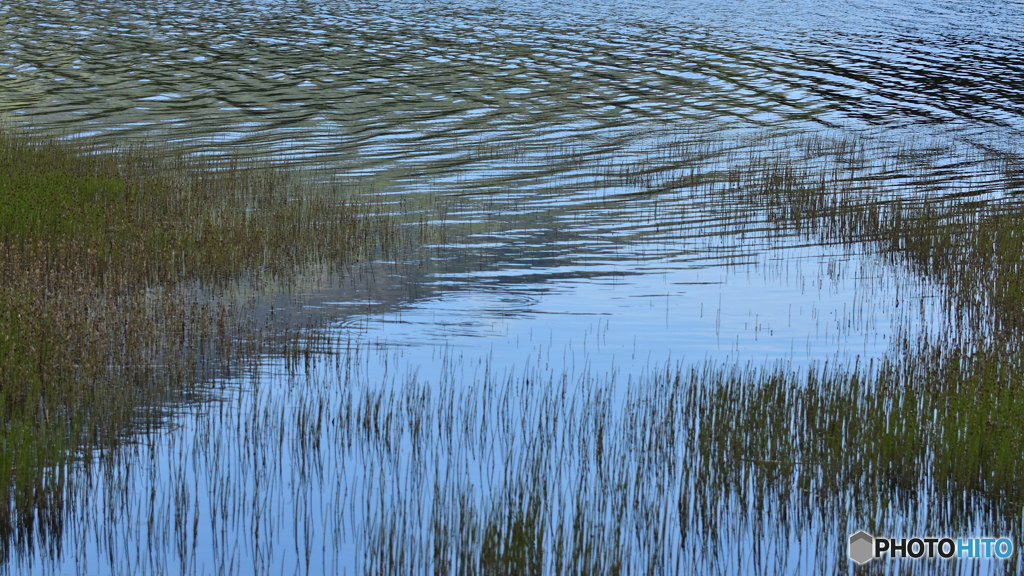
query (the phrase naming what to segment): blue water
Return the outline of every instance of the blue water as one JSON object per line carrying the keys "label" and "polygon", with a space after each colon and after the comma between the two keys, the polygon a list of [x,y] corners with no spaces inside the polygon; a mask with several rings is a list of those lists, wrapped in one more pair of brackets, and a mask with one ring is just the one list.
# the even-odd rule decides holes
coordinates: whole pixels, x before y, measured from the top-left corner
{"label": "blue water", "polygon": [[[591,374],[627,383],[663,365],[764,365],[781,360],[797,366],[878,361],[896,337],[949,327],[936,287],[872,253],[870,246],[838,246],[780,229],[723,190],[671,184],[692,169],[709,177],[753,154],[780,154],[799,137],[858,138],[871,156],[901,144],[945,151],[931,164],[885,171],[885,157],[874,157],[866,172],[901,195],[946,194],[992,195],[983,157],[1017,152],[1024,129],[1024,62],[1020,58],[1024,5],[1012,2],[563,2],[212,2],[23,2],[0,4],[0,118],[34,131],[85,136],[100,145],[134,139],[174,143],[191,151],[274,157],[330,175],[353,190],[448,225],[448,235],[418,260],[353,271],[337,289],[301,294],[293,310],[322,313],[337,338],[364,350],[357,390],[400,385],[403,374],[438,383],[448,376],[442,358],[459,357],[467,387],[481,374]],[[217,573],[306,572],[301,546],[318,548],[312,572],[354,571],[367,565],[348,556],[365,545],[324,518],[337,503],[318,487],[295,480],[286,441],[269,458],[287,462],[263,488],[236,432],[248,416],[210,416],[226,403],[183,414],[151,445],[140,439],[137,456],[151,465],[121,478],[112,472],[83,489],[91,497],[74,512],[91,531],[63,535],[61,559],[33,566],[39,573],[176,572]],[[272,358],[256,392],[249,380],[231,382],[234,407],[287,413],[306,400],[294,394]],[[192,564],[177,565],[167,526],[182,508],[202,523],[186,540]],[[372,481],[370,473],[340,466],[337,485]],[[119,498],[118,513],[107,517],[103,503]],[[267,425],[276,431],[291,421],[283,416]],[[226,452],[204,459],[220,439]]]}

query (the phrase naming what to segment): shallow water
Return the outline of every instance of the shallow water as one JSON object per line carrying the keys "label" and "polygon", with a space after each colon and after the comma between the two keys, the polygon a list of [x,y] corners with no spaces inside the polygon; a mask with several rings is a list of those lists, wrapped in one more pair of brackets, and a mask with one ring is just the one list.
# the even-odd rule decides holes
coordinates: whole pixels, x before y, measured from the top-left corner
{"label": "shallow water", "polygon": [[[722,280],[736,275],[715,266],[788,259],[764,253],[767,224],[753,215],[703,203],[672,178],[694,169],[686,155],[700,156],[704,166],[727,166],[746,151],[766,149],[762,134],[860,134],[871,145],[907,141],[971,150],[1012,151],[1022,132],[1024,68],[1015,58],[1024,9],[1013,3],[912,2],[894,8],[885,3],[613,2],[528,3],[208,2],[28,2],[0,6],[7,49],[0,58],[0,115],[35,130],[88,135],[100,142],[140,138],[176,141],[191,149],[287,157],[299,165],[322,167],[356,189],[413,205],[422,192],[452,201],[447,221],[462,226],[409,294],[449,294],[415,304],[403,317],[425,327],[418,335],[401,329],[402,339],[436,346],[475,329],[440,330],[418,315],[445,316],[454,297],[463,311],[495,297],[503,316],[532,319],[541,328],[564,325],[570,334],[587,325],[632,337],[639,326],[668,325],[638,344],[663,356],[702,357],[705,349],[753,349],[753,358],[815,346],[795,344],[812,330],[799,322],[791,334],[791,303],[804,300],[803,290],[758,290],[760,307],[729,299],[752,293],[749,285]],[[963,193],[971,167],[954,165],[930,170],[931,185]],[[769,344],[747,347],[736,335],[767,320]],[[702,320],[718,314],[720,299],[727,326],[717,328],[713,348]],[[797,258],[813,266],[833,257],[808,252]],[[871,354],[859,335],[852,353]],[[714,248],[693,238],[718,238]],[[508,331],[498,326],[477,331],[486,334]],[[668,306],[664,319],[650,311]],[[831,342],[820,353],[836,354]],[[969,193],[984,194],[983,182]]]}
{"label": "shallow water", "polygon": [[[447,226],[446,240],[424,248],[429,257],[342,279],[341,287],[308,295],[308,307],[327,313],[339,338],[383,351],[363,356],[362,387],[412,372],[425,381],[446,379],[440,358],[451,354],[501,375],[533,370],[618,376],[619,382],[672,362],[760,364],[783,360],[799,366],[881,358],[897,334],[946,327],[934,287],[875,257],[866,246],[833,246],[775,227],[761,211],[726,193],[727,168],[755,155],[788,154],[799,137],[859,138],[869,159],[859,177],[904,196],[959,194],[981,198],[991,194],[992,170],[982,155],[1016,152],[1024,129],[1024,69],[1019,56],[1024,5],[1006,2],[736,2],[724,2],[135,2],[20,2],[0,5],[0,116],[35,131],[86,136],[101,145],[129,138],[173,142],[190,150],[275,157],[324,171],[345,184]],[[228,479],[179,456],[197,442],[199,421],[214,439],[226,434],[223,422],[186,411],[144,457],[160,463],[138,482],[138,492],[171,504],[187,484],[203,499],[203,523],[234,499],[215,503],[200,478]],[[88,551],[78,570],[178,570],[145,560],[160,548],[139,529],[147,498],[131,496],[120,517],[107,519],[103,531],[64,540],[66,570],[74,571],[75,551]],[[190,555],[200,573],[229,557],[227,572],[304,570],[285,552],[253,554],[251,517],[222,536],[210,527],[211,550]],[[299,526],[311,526],[313,543],[325,550],[321,566],[357,568],[338,553],[360,543],[332,544],[325,522],[270,523],[298,543]],[[944,151],[921,165],[877,156],[906,141]],[[261,509],[278,519],[298,514],[294,501],[271,498]],[[106,549],[123,527],[134,549]],[[289,407],[303,402],[283,391],[266,401]],[[269,364],[264,388],[286,388]],[[99,502],[112,493],[100,481],[89,488]],[[223,463],[225,471],[250,465],[238,454]],[[339,477],[359,478],[351,467]]]}

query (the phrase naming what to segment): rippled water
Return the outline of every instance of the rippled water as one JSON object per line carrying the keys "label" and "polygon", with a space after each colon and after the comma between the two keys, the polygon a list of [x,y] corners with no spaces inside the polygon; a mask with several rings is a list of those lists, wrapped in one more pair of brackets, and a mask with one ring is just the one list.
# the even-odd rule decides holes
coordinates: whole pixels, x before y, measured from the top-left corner
{"label": "rippled water", "polygon": [[712,127],[879,127],[953,133],[980,140],[1020,133],[1024,67],[1018,59],[1024,8],[1011,2],[803,2],[437,2],[214,2],[18,2],[0,7],[6,47],[0,65],[5,78],[0,111],[34,126],[119,134],[168,133],[174,137],[233,142],[241,146],[266,146],[286,151],[359,156],[368,167],[385,160],[407,160],[455,146],[455,140],[593,139],[651,123]]}
{"label": "rippled water", "polygon": [[[444,220],[452,233],[426,263],[387,282],[348,278],[349,286],[311,296],[312,305],[336,315],[337,330],[363,343],[386,344],[398,352],[368,369],[369,381],[395,366],[431,377],[439,348],[459,350],[508,371],[544,360],[546,369],[633,373],[669,361],[759,362],[784,358],[797,363],[882,356],[896,330],[938,325],[932,289],[855,247],[824,246],[796,235],[774,235],[763,215],[724,204],[679,183],[687,173],[712,173],[753,152],[785,150],[785,137],[822,133],[860,137],[869,153],[909,139],[958,151],[920,170],[931,190],[985,195],[987,172],[961,162],[959,153],[1015,153],[1024,129],[1023,4],[1010,2],[746,2],[210,2],[21,2],[0,4],[0,118],[41,132],[84,135],[104,144],[138,138],[214,153],[234,152],[287,158],[300,166],[322,167],[359,190],[399,203],[447,206],[444,217],[426,208],[434,222]],[[899,183],[906,175],[877,157],[870,162],[877,177]],[[900,291],[921,306],[898,308]]]}
{"label": "rippled water", "polygon": [[[325,166],[343,180],[397,201],[425,191],[456,199],[451,220],[465,223],[515,219],[518,226],[468,240],[505,282],[512,273],[520,287],[563,276],[657,275],[709,257],[705,247],[650,233],[658,206],[687,204],[672,186],[607,184],[594,176],[601,168],[636,165],[656,176],[685,168],[679,158],[648,160],[659,142],[708,134],[736,150],[758,146],[742,140],[753,133],[800,134],[825,130],[868,135],[871,141],[899,142],[910,138],[983,150],[1014,151],[1024,130],[1024,68],[1019,57],[1024,7],[1015,3],[903,2],[661,2],[206,2],[17,2],[0,6],[5,49],[0,59],[0,116],[34,130],[90,135],[100,142],[123,142],[125,138],[168,139],[192,149],[280,155],[307,165]],[[758,251],[758,225],[690,203],[692,210],[676,212],[687,237],[746,227],[744,240],[711,260],[730,261]],[[935,170],[932,179],[954,181],[965,173],[961,165]],[[427,277],[438,290],[465,284],[467,277]],[[657,256],[676,260],[663,266],[648,264]],[[689,283],[689,276],[662,283]]]}

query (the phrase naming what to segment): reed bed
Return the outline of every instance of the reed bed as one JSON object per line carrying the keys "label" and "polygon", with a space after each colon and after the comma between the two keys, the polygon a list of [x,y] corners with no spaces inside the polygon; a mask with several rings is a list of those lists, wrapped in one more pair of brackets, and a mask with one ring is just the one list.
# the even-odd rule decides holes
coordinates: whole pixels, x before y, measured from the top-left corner
{"label": "reed bed", "polygon": [[[294,365],[283,383],[270,367],[246,387],[182,420],[179,433],[148,437],[140,446],[111,455],[103,481],[74,487],[79,503],[64,527],[80,545],[76,566],[106,566],[107,549],[117,559],[113,572],[126,573],[588,574],[599,573],[848,573],[845,537],[862,528],[877,534],[996,534],[1020,540],[1020,494],[1016,490],[1021,439],[1015,434],[993,443],[991,430],[1018,425],[1013,412],[956,400],[932,386],[934,367],[928,361],[902,359],[877,366],[788,366],[667,365],[625,379],[613,374],[552,372],[539,364],[506,374],[442,350],[446,368],[433,380],[406,373],[372,381],[360,369],[367,355],[383,352],[335,343],[335,350],[309,365]],[[998,564],[913,561],[872,563],[872,571],[898,573],[1017,573],[1020,555]]]}
{"label": "reed bed", "polygon": [[31,138],[8,127],[0,127],[0,414],[3,442],[0,446],[0,486],[12,495],[0,509],[0,557],[8,556],[11,546],[27,547],[36,533],[44,537],[49,511],[59,509],[70,462],[160,421],[166,397],[180,397],[193,385],[262,351],[263,324],[252,314],[254,295],[269,284],[284,285],[312,272],[336,274],[355,261],[380,258],[397,245],[398,228],[389,213],[333,185],[312,186],[274,165],[240,159],[216,160],[137,145],[96,151],[81,141]]}
{"label": "reed bed", "polygon": [[[948,324],[925,334],[898,333],[888,358],[870,366],[834,364],[801,369],[777,366],[664,367],[623,386],[607,376],[534,374],[462,378],[467,391],[446,389],[446,380],[342,402],[362,433],[318,441],[317,446],[358,446],[369,470],[396,468],[375,483],[383,493],[358,500],[366,507],[352,534],[365,573],[728,573],[846,573],[845,537],[862,527],[876,534],[1001,534],[1020,542],[1023,433],[1020,391],[1021,230],[1024,207],[1015,197],[1021,169],[1012,159],[906,147],[874,149],[855,139],[812,138],[771,143],[743,161],[705,142],[678,144],[633,164],[580,177],[570,190],[619,189],[617,202],[633,202],[649,215],[649,227],[637,226],[639,238],[683,238],[701,231],[672,228],[672,218],[698,201],[726,215],[714,233],[788,242],[795,236],[822,243],[861,246],[941,289]],[[909,573],[1016,573],[1020,558],[997,564],[922,562],[874,563],[867,571]],[[434,446],[419,431],[438,427]],[[433,407],[427,401],[440,387],[442,399]],[[415,420],[433,412],[425,425]]]}
{"label": "reed bed", "polygon": [[[290,333],[289,348],[224,379],[233,383],[172,420],[175,430],[135,426],[131,442],[107,442],[103,457],[73,465],[87,473],[69,474],[61,454],[79,445],[78,427],[30,453],[7,449],[11,472],[38,471],[7,481],[15,488],[7,539],[23,552],[4,568],[132,573],[317,573],[414,574],[849,573],[845,538],[859,528],[885,535],[998,535],[1022,541],[1024,403],[1021,399],[1021,241],[1020,164],[1013,157],[966,157],[913,147],[873,148],[861,140],[811,137],[738,148],[698,139],[658,145],[631,164],[607,164],[565,149],[546,152],[577,167],[566,182],[549,183],[582,203],[554,202],[527,217],[585,224],[579,235],[603,230],[589,218],[609,206],[629,210],[636,226],[620,239],[642,251],[651,243],[698,239],[707,248],[747,243],[735,259],[778,242],[803,241],[865,247],[912,279],[932,281],[942,294],[948,324],[923,333],[899,330],[887,357],[871,363],[661,366],[631,375],[550,370],[538,363],[509,372],[441,350],[438,375],[364,372],[368,355],[399,353],[350,343],[328,328]],[[87,404],[95,414],[137,415],[136,407],[161,405],[142,393],[167,374],[190,375],[225,355],[202,351],[238,345],[249,326],[238,324],[230,344],[217,340],[215,309],[183,306],[252,273],[286,278],[306,262],[275,242],[228,257],[172,258],[152,271],[130,254],[101,266],[84,264],[93,294],[125,294],[108,306],[144,325],[173,318],[133,339],[164,356],[130,355],[124,332],[98,330],[100,361],[52,370],[89,390],[104,385],[104,403],[42,390],[7,399],[9,445],[24,446],[49,422],[93,422],[72,408]],[[460,242],[432,249],[453,251],[470,268],[491,265],[476,246],[521,226],[514,218],[479,221],[493,207],[526,205],[543,190],[519,195],[462,197],[425,222],[444,222]],[[1005,562],[873,561],[863,573],[1019,573],[1020,553]],[[4,242],[41,259],[45,242],[36,230],[60,230],[64,220],[21,217]],[[249,206],[291,206],[301,195],[276,204],[246,200],[221,213],[194,209],[204,235],[226,221],[273,217]],[[366,238],[403,239],[386,224],[355,210],[350,248],[358,256]],[[30,382],[42,371],[37,348],[4,348]],[[313,262],[332,263],[354,253],[306,246]],[[163,220],[138,207],[123,218],[149,216],[136,244]],[[115,263],[133,263],[129,280],[106,280]],[[109,239],[107,224],[87,224],[83,236]],[[137,179],[103,195],[125,202]],[[212,187],[211,207],[233,189]],[[695,224],[683,216],[695,209],[709,216]],[[530,150],[508,149],[520,160],[536,157]],[[204,172],[210,179],[232,174],[232,168]],[[185,261],[228,263],[188,269]],[[294,212],[278,226],[294,232]],[[179,246],[173,225],[166,246]],[[75,161],[100,163],[102,154]]]}

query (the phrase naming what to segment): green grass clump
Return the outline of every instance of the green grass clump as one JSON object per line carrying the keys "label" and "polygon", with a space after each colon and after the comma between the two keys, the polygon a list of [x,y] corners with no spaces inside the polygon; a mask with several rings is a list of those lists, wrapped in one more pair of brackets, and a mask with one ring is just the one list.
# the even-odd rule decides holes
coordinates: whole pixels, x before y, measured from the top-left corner
{"label": "green grass clump", "polygon": [[47,237],[92,236],[102,231],[104,226],[121,218],[128,201],[124,182],[115,178],[91,175],[77,175],[23,163],[27,158],[13,158],[0,181],[0,193],[6,199],[0,209],[0,226],[9,235],[20,237]]}
{"label": "green grass clump", "polygon": [[239,159],[219,161],[141,146],[96,151],[77,141],[32,138],[0,126],[0,488],[11,496],[0,509],[0,546],[27,543],[40,510],[51,508],[56,489],[50,475],[59,473],[76,452],[88,455],[93,446],[108,445],[148,419],[159,418],[160,398],[203,380],[211,366],[223,366],[258,351],[259,328],[248,314],[245,301],[231,295],[243,284],[249,292],[272,281],[286,283],[306,273],[341,271],[348,263],[385,253],[396,241],[396,228],[388,214],[352,200],[337,187],[311,184],[264,163]]}

